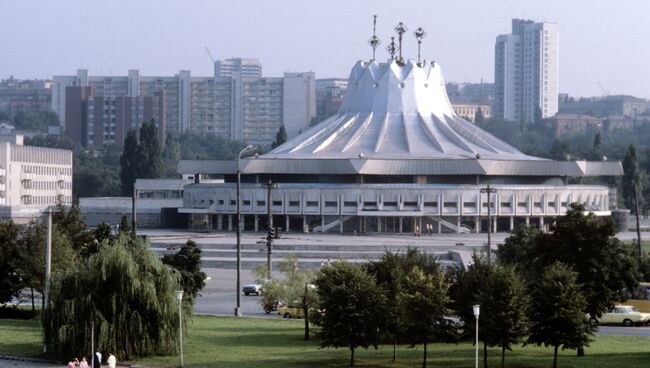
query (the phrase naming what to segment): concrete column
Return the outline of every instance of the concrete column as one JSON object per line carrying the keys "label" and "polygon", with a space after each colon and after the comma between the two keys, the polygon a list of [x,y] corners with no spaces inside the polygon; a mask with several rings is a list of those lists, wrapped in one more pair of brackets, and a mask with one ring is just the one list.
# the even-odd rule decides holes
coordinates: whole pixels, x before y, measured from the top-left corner
{"label": "concrete column", "polygon": [[306,218],[306,217],[304,214],[302,217],[302,226],[303,232],[305,232],[307,223]]}
{"label": "concrete column", "polygon": [[254,215],[254,231],[257,232],[259,231],[259,220],[258,215]]}
{"label": "concrete column", "polygon": [[530,216],[526,216],[525,218],[525,222],[526,226],[530,225]]}
{"label": "concrete column", "polygon": [[287,234],[290,230],[290,217],[291,216],[287,215],[285,217],[285,232],[287,232]]}
{"label": "concrete column", "polygon": [[324,227],[325,225],[325,216],[321,215],[321,233],[324,233],[325,231]]}
{"label": "concrete column", "polygon": [[402,217],[398,217],[399,221],[399,232],[400,234],[403,233],[403,220],[402,222],[403,218]]}
{"label": "concrete column", "polygon": [[539,219],[539,223],[540,229],[541,230],[544,232],[545,232],[544,223],[544,218],[542,215]]}
{"label": "concrete column", "polygon": [[217,229],[218,231],[222,231],[223,229],[223,215],[217,215]]}
{"label": "concrete column", "polygon": [[377,217],[377,229],[378,233],[381,233],[382,231],[382,217]]}
{"label": "concrete column", "polygon": [[342,233],[343,233],[343,218],[340,214],[339,216],[339,232]]}
{"label": "concrete column", "polygon": [[497,217],[496,215],[492,217],[493,225],[493,233],[497,233],[498,223],[498,215]]}
{"label": "concrete column", "polygon": [[229,214],[228,217],[228,231],[233,231],[233,215]]}
{"label": "concrete column", "polygon": [[459,233],[460,233],[461,219],[461,218],[459,215],[457,218],[457,225],[456,223],[457,227],[456,232]]}
{"label": "concrete column", "polygon": [[420,232],[422,233],[426,233],[425,229],[423,229],[423,220],[422,222],[423,218],[421,217],[419,217],[419,224]]}
{"label": "concrete column", "polygon": [[[437,221],[437,225],[438,233],[441,234],[442,232],[442,228],[441,221]],[[441,219],[440,217],[439,220]]]}
{"label": "concrete column", "polygon": [[480,233],[480,228],[481,220],[480,215],[479,217],[475,217],[475,233]]}
{"label": "concrete column", "polygon": [[514,230],[514,217],[512,216],[510,216],[509,221],[509,230],[512,231]]}

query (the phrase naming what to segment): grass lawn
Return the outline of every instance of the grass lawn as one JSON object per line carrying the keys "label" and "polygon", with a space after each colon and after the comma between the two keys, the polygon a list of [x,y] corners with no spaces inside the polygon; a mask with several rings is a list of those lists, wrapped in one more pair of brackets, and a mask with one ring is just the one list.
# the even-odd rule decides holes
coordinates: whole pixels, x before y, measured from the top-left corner
{"label": "grass lawn", "polygon": [[[302,340],[303,332],[303,320],[273,320],[253,318],[214,317],[196,316],[189,326],[185,347],[185,366],[189,368],[208,367],[236,367],[241,368],[264,367],[346,367],[349,362],[349,349],[321,349],[316,340],[306,342]],[[560,352],[559,365],[564,368],[611,367],[625,368],[648,367],[650,360],[650,338],[599,336],[586,351],[586,357],[577,358],[574,351]],[[40,329],[37,321],[0,320],[0,354],[37,356],[40,351]],[[385,367],[396,368],[421,366],[422,346],[411,349],[405,346],[398,346],[398,362],[391,363],[392,345],[381,345],[378,350],[356,350],[356,363],[357,367]],[[429,347],[428,360],[430,367],[474,367],[474,347],[470,343],[457,344],[434,344]],[[506,367],[550,367],[552,363],[552,349],[518,346],[506,354]],[[174,367],[178,365],[178,356],[140,358],[132,362],[150,367]],[[489,349],[490,367],[500,367],[500,349]]]}

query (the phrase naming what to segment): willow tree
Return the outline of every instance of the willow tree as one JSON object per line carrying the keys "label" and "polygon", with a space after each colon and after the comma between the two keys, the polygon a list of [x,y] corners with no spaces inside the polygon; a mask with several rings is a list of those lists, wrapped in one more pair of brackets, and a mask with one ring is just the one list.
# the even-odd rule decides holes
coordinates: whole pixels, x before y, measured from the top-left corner
{"label": "willow tree", "polygon": [[[94,324],[95,349],[99,351],[111,351],[123,359],[153,354],[169,354],[176,351],[178,334],[178,309],[174,294],[174,290],[180,290],[179,273],[163,263],[148,248],[148,244],[140,238],[123,235],[101,246],[98,253],[85,260],[75,269],[53,280],[50,299],[44,314],[45,342],[51,351],[61,357],[88,355],[91,351],[90,326]],[[189,304],[184,304],[184,315],[192,314]]]}

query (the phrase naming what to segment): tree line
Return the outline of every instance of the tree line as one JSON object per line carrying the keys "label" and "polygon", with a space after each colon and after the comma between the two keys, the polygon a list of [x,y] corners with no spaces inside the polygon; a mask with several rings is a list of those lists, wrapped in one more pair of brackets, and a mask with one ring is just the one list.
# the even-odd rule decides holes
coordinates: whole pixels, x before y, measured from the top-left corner
{"label": "tree line", "polygon": [[[177,252],[160,257],[151,251],[147,240],[132,232],[125,218],[117,234],[110,225],[103,223],[92,229],[87,227],[77,206],[67,210],[61,205],[52,214],[52,261],[50,291],[47,305],[42,297],[42,319],[44,330],[44,341],[50,353],[59,358],[86,355],[91,351],[90,327],[94,326],[95,346],[99,351],[111,351],[125,358],[154,354],[170,354],[175,352],[178,334],[178,309],[174,294],[176,290],[184,290],[182,309],[185,318],[191,317],[194,303],[205,283],[206,276],[200,268],[201,250],[190,240]],[[34,293],[42,295],[45,284],[45,250],[46,226],[35,221],[23,227],[4,220],[0,225],[0,304],[4,304],[19,296],[23,290],[29,290],[34,310]]]}
{"label": "tree line", "polygon": [[[318,273],[298,272],[296,260],[287,262],[292,270],[285,279],[266,282],[271,286],[262,303],[273,303],[279,299],[303,308],[309,320],[318,327],[316,334],[323,347],[347,347],[350,351],[350,367],[355,365],[355,350],[389,342],[393,344],[393,360],[397,359],[397,344],[419,345],[423,347],[422,367],[426,367],[428,344],[436,342],[455,343],[461,340],[474,340],[475,320],[471,306],[481,305],[479,335],[483,345],[483,365],[487,367],[487,347],[501,347],[501,367],[505,366],[506,354],[516,344],[544,345],[553,349],[553,367],[557,366],[558,349],[577,349],[580,356],[588,345],[596,327],[589,322],[588,315],[597,319],[610,307],[625,298],[624,290],[633,290],[639,280],[650,278],[650,274],[644,274],[632,249],[615,238],[615,230],[611,221],[598,218],[592,214],[585,215],[583,206],[574,204],[565,216],[557,220],[549,234],[532,227],[519,227],[499,249],[495,260],[489,260],[475,253],[472,264],[465,271],[454,268],[443,269],[435,256],[411,248],[403,253],[387,252],[378,260],[363,264],[353,264],[340,260],[324,266]],[[307,283],[314,283],[315,289],[304,287]],[[310,338],[307,330],[304,338]]]}

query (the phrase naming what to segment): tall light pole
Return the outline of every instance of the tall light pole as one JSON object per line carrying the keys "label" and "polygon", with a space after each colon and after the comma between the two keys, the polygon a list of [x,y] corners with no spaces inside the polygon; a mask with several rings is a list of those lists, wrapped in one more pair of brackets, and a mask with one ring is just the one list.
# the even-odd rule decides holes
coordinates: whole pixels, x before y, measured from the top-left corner
{"label": "tall light pole", "polygon": [[236,193],[237,197],[236,206],[236,217],[237,221],[236,232],[236,261],[237,265],[236,280],[236,301],[235,316],[242,316],[241,307],[241,236],[241,221],[240,204],[241,200],[240,196],[241,178],[241,157],[244,153],[253,149],[253,145],[248,145],[238,153],[237,162],[237,182]]}
{"label": "tall light pole", "polygon": [[480,309],[480,305],[473,305],[473,313],[475,317],[476,322],[475,333],[475,368],[478,368],[479,354],[479,338],[478,340],[479,334],[479,321]]}
{"label": "tall light pole", "polygon": [[272,215],[271,190],[277,188],[277,184],[272,183],[270,179],[267,184],[263,184],[261,185],[267,189],[267,254],[267,279],[271,280],[272,262],[271,264],[272,256],[272,244],[275,233],[273,228]]}
{"label": "tall light pole", "polygon": [[497,190],[490,187],[489,183],[486,188],[481,188],[479,193],[487,193],[487,205],[488,229],[487,233],[488,237],[487,250],[487,261],[489,265],[491,261],[491,234],[492,230],[491,209],[491,194],[497,192]]}
{"label": "tall light pole", "polygon": [[639,213],[638,196],[638,191],[636,181],[634,184],[633,182],[634,196],[634,202],[635,210],[636,224],[637,240],[637,244],[639,259],[641,259],[643,255],[642,248],[641,236],[640,227]]}
{"label": "tall light pole", "polygon": [[182,304],[183,290],[179,290],[175,292],[176,301],[177,299],[178,303],[179,328],[180,348],[180,367],[182,368],[184,367],[183,352],[183,346],[182,325]]}
{"label": "tall light pole", "polygon": [[[49,207],[47,218],[47,234],[45,248],[45,281],[43,299],[43,312],[48,306],[50,293],[51,271],[51,264],[52,242],[52,211]],[[43,352],[47,354],[47,344],[44,343],[43,348]]]}

